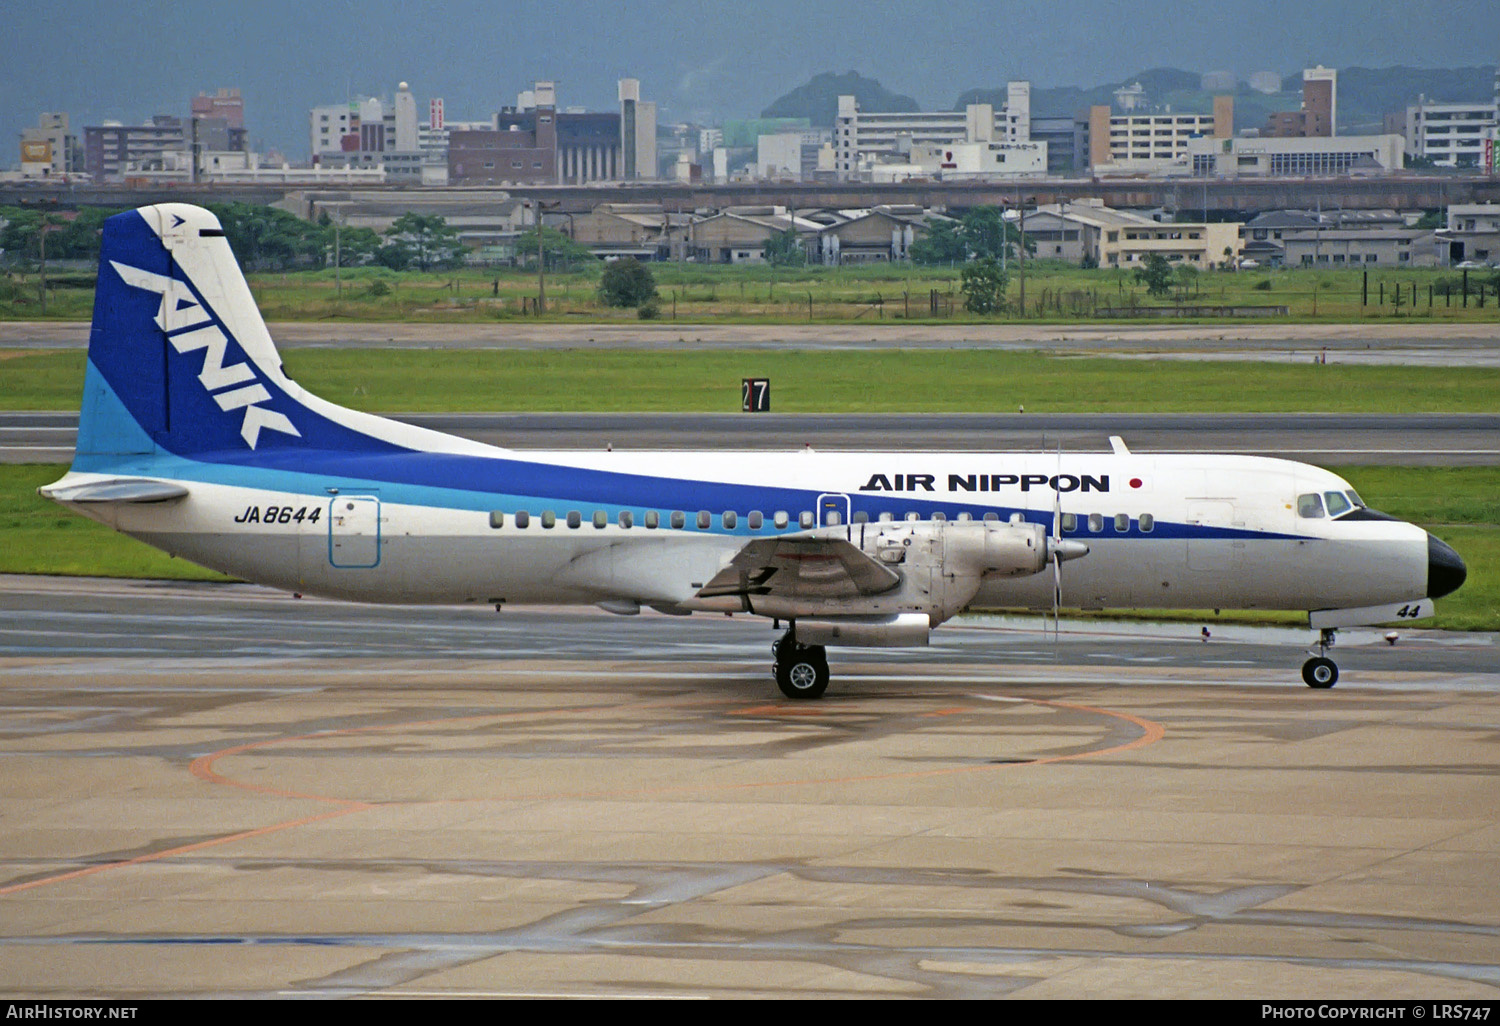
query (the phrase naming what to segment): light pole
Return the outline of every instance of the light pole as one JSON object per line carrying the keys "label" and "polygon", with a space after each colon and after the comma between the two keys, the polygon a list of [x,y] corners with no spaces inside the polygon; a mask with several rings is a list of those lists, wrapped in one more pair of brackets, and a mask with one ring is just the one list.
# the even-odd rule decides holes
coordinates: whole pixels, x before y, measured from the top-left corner
{"label": "light pole", "polygon": [[538,198],[536,202],[536,228],[538,247],[538,271],[539,289],[537,307],[538,316],[544,315],[546,310],[545,289],[545,255],[543,229],[543,215],[546,208],[559,206],[561,201],[557,200],[549,204]]}

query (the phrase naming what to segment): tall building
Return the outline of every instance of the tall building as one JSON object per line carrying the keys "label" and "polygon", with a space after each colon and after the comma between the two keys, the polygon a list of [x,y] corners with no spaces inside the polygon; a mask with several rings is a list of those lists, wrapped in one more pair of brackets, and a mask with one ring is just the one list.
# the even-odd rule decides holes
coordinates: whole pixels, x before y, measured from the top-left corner
{"label": "tall building", "polygon": [[1407,107],[1405,130],[1407,156],[1433,161],[1435,165],[1445,167],[1469,167],[1482,165],[1485,152],[1485,139],[1492,136],[1497,126],[1497,109],[1492,103],[1433,103],[1420,96],[1418,104]]}
{"label": "tall building", "polygon": [[330,168],[383,169],[388,181],[415,183],[424,180],[424,166],[442,163],[445,158],[433,155],[418,120],[416,103],[407,82],[400,82],[392,102],[365,96],[345,103],[315,107],[310,110],[310,138],[313,163]]}
{"label": "tall building", "polygon": [[407,82],[399,82],[391,114],[393,144],[392,149],[401,152],[412,152],[418,150],[418,124],[416,104]]}
{"label": "tall building", "polygon": [[1007,87],[1007,105],[997,112],[989,105],[971,105],[964,111],[881,113],[861,111],[855,96],[839,96],[833,143],[836,175],[842,179],[851,179],[859,174],[861,163],[897,160],[915,144],[946,145],[969,140],[972,118],[985,116],[973,113],[977,107],[989,111],[992,132],[983,141],[1022,143],[1031,141],[1030,86],[1028,82],[1010,82]]}
{"label": "tall building", "polygon": [[22,169],[24,174],[41,176],[72,173],[83,167],[83,154],[76,137],[69,133],[69,115],[64,112],[45,112],[40,114],[37,126],[22,128],[20,144]]}
{"label": "tall building", "polygon": [[618,84],[618,94],[620,105],[620,132],[623,163],[621,177],[627,180],[656,178],[657,171],[656,106],[654,102],[641,100],[638,79],[621,79]]}
{"label": "tall building", "polygon": [[1336,136],[1336,116],[1337,70],[1318,66],[1303,71],[1302,107],[1297,111],[1271,113],[1261,135],[1278,138],[1302,137],[1307,138],[1319,137],[1328,138]]}
{"label": "tall building", "polygon": [[191,117],[196,118],[223,118],[231,129],[245,129],[243,100],[239,88],[219,88],[213,96],[202,92],[191,100]]}
{"label": "tall building", "polygon": [[123,125],[116,123],[85,127],[84,154],[86,172],[98,181],[121,181],[131,168],[148,168],[160,165],[168,151],[184,151],[187,145],[182,118],[169,115],[155,115],[149,123],[142,125]]}
{"label": "tall building", "polygon": [[1104,170],[1149,172],[1163,169],[1187,158],[1191,141],[1204,138],[1227,139],[1233,134],[1233,97],[1216,95],[1213,99],[1213,114],[1162,113],[1158,114],[1113,114],[1109,106],[1097,105],[1090,108],[1088,123],[1088,165],[1097,172]]}
{"label": "tall building", "polygon": [[[656,177],[656,105],[639,99],[638,82],[627,78],[619,83],[620,110],[616,112],[558,111],[554,83],[538,81],[533,89],[519,93],[517,105],[498,111],[489,130],[450,131],[448,169],[450,184],[495,185],[514,183],[554,183],[581,184],[593,181],[617,181],[631,178]],[[627,148],[626,131],[633,135]]]}

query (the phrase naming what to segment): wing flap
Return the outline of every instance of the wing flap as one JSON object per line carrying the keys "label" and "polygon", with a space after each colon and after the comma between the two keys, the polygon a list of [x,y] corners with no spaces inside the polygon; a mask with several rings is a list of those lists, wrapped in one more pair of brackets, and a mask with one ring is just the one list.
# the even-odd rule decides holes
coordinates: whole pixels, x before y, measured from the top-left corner
{"label": "wing flap", "polygon": [[696,596],[702,598],[736,595],[755,595],[809,599],[839,599],[880,594],[899,586],[900,574],[878,562],[846,540],[823,538],[767,538],[750,542],[736,554],[731,563],[703,586]]}

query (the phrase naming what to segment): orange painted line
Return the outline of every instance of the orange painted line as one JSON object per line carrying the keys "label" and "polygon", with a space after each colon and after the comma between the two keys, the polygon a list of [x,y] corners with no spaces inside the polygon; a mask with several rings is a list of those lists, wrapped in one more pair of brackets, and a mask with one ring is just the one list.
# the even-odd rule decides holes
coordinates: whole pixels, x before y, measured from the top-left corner
{"label": "orange painted line", "polygon": [[804,706],[794,706],[770,704],[729,711],[729,715],[740,716],[810,716],[827,715],[821,710]]}
{"label": "orange painted line", "polygon": [[1165,736],[1165,727],[1159,723],[1129,714],[1078,704],[1037,699],[1024,699],[1029,703],[1080,711],[1126,721],[1141,728],[1142,736],[1122,744],[1065,755],[1038,758],[1015,762],[981,764],[929,770],[897,772],[840,777],[806,778],[713,785],[695,784],[616,791],[581,792],[456,799],[438,799],[408,804],[464,804],[491,801],[536,801],[630,797],[645,797],[661,795],[724,792],[787,787],[920,779],[1073,761],[1120,753],[1146,747],[1159,741]]}
{"label": "orange painted line", "polygon": [[605,706],[582,706],[574,708],[542,710],[513,713],[495,713],[327,731],[265,740],[231,747],[198,758],[189,766],[192,774],[210,783],[226,785],[273,796],[333,803],[342,807],[318,814],[143,855],[129,859],[92,866],[0,888],[0,897],[35,888],[86,877],[113,870],[149,863],[192,852],[265,835],[380,807],[379,803],[330,796],[306,794],[242,782],[221,775],[213,769],[213,764],[220,758],[283,743],[396,729],[461,722],[468,720],[505,718],[596,710]]}
{"label": "orange painted line", "polygon": [[106,863],[21,883],[0,887],[0,897],[35,888],[86,877],[116,869],[145,864],[171,857],[226,844],[258,837],[312,823],[374,808],[371,804],[349,802],[345,807],[306,817],[155,852],[116,862]]}
{"label": "orange painted line", "polygon": [[[334,730],[271,739],[234,746],[201,757],[190,764],[191,773],[210,783],[232,786],[262,794],[337,804],[338,808],[314,815],[104,864],[92,866],[0,888],[2,896],[224,845],[376,808],[384,804],[421,805],[459,804],[489,801],[525,801],[722,792],[772,788],[926,778],[1000,769],[1017,766],[1050,764],[1125,752],[1149,746],[1164,738],[1165,728],[1159,723],[1129,714],[1086,705],[1028,698],[1029,703],[1077,711],[1130,722],[1141,729],[1142,735],[1130,741],[1100,749],[1010,763],[995,763],[928,770],[814,779],[809,778],[716,785],[682,785],[673,787],[550,795],[545,794],[393,803],[374,803],[332,796],[306,794],[238,781],[220,774],[212,767],[218,759],[287,743],[482,720],[513,719],[587,712],[611,707],[602,705],[508,713],[493,713]],[[762,705],[731,711],[731,715],[769,714],[782,715],[820,715],[822,710],[774,705]],[[928,716],[950,715],[973,710],[962,707],[953,707],[922,714]],[[671,700],[659,704],[670,706]],[[699,700],[689,704],[706,704]]]}

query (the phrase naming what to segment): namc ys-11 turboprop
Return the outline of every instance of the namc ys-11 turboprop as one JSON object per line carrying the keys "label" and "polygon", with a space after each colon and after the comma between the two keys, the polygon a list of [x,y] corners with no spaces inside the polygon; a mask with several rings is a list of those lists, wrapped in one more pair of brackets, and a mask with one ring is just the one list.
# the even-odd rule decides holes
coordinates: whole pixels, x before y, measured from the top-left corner
{"label": "namc ys-11 turboprop", "polygon": [[240,578],[299,593],[383,603],[593,604],[615,613],[742,613],[766,617],[785,632],[773,646],[777,685],[790,698],[817,698],[829,684],[826,646],[925,646],[931,630],[969,607],[1307,610],[1320,641],[1302,676],[1312,687],[1332,687],[1338,672],[1326,653],[1337,627],[1423,618],[1467,576],[1458,554],[1422,529],[1369,509],[1345,480],[1313,466],[1273,458],[1132,453],[1116,438],[1109,453],[512,451],[336,406],[289,379],[217,218],[199,207],[168,203],[119,214],[105,224],[75,459],[68,474],[41,494],[162,550]]}

